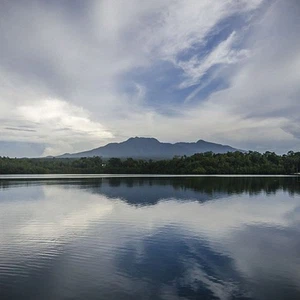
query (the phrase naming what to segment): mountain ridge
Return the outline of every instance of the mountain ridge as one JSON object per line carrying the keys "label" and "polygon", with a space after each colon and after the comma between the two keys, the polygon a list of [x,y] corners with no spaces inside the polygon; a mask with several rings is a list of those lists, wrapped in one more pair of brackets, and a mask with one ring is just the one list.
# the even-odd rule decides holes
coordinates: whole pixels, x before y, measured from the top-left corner
{"label": "mountain ridge", "polygon": [[59,158],[74,158],[98,156],[105,158],[117,157],[120,158],[126,158],[130,157],[135,158],[171,158],[177,155],[181,156],[185,155],[189,156],[198,153],[208,152],[210,151],[214,153],[224,153],[238,151],[243,151],[227,145],[224,145],[205,141],[200,139],[196,142],[182,142],[170,143],[160,142],[157,138],[136,137],[132,137],[125,141],[110,143],[104,146],[85,151],[74,153],[67,153],[57,156]]}

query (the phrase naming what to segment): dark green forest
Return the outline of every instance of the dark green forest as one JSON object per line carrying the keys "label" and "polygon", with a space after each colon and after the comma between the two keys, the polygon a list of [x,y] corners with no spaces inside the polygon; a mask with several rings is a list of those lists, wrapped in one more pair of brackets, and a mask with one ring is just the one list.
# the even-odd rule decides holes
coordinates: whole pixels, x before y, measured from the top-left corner
{"label": "dark green forest", "polygon": [[118,158],[111,158],[105,161],[100,157],[81,158],[77,159],[59,158],[36,158],[32,159],[28,158],[16,158],[0,157],[0,174],[200,174],[291,174],[299,172],[300,168],[300,152],[289,152],[283,155],[278,155],[273,152],[266,152],[262,154],[258,152],[251,151],[246,153],[240,152],[229,152],[225,154],[215,154],[210,152],[195,154],[189,157],[184,156],[166,160],[151,160],[135,159],[129,158],[122,160]]}

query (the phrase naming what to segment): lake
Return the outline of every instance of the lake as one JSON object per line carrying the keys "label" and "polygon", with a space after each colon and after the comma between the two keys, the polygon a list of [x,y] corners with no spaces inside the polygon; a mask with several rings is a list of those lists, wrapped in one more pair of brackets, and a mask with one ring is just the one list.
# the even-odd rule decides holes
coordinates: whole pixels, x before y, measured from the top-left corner
{"label": "lake", "polygon": [[21,176],[17,179],[12,176],[1,176],[0,184],[0,299],[56,299],[129,299],[258,299],[300,299],[300,177],[229,177],[132,176],[128,177],[122,176],[61,176]]}

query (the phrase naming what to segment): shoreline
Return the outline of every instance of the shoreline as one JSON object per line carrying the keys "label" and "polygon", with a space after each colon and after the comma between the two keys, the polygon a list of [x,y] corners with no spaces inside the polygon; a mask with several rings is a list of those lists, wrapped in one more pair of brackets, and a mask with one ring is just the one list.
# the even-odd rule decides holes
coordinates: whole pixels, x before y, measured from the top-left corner
{"label": "shoreline", "polygon": [[137,174],[6,174],[0,175],[0,180],[35,180],[68,179],[95,179],[118,178],[191,178],[214,177],[222,177],[233,178],[238,177],[243,178],[250,177],[254,178],[273,177],[290,177],[295,178],[300,176],[299,172],[298,173],[286,175],[287,174],[198,174]]}

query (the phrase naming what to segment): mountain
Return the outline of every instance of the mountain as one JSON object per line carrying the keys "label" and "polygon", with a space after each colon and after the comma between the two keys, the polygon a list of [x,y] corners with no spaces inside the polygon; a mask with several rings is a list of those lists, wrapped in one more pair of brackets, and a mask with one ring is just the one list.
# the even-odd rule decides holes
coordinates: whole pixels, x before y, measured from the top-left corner
{"label": "mountain", "polygon": [[215,153],[224,153],[238,151],[240,150],[224,145],[208,142],[201,140],[189,143],[185,142],[171,143],[163,143],[154,138],[135,137],[119,143],[110,143],[102,147],[82,152],[71,154],[67,153],[57,157],[62,158],[72,158],[87,157],[100,156],[104,158],[109,158],[113,157],[124,158],[130,157],[135,158],[151,158],[155,159],[162,158],[172,158],[176,155],[181,156],[185,155],[188,156],[198,153],[211,151]]}

